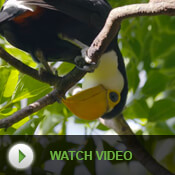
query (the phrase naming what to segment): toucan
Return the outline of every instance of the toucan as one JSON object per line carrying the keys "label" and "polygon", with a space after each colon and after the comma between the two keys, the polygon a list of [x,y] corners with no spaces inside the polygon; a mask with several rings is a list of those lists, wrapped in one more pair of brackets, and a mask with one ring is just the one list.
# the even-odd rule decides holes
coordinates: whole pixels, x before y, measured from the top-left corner
{"label": "toucan", "polygon": [[[0,12],[0,34],[6,38],[12,45],[31,54],[32,57],[35,61],[43,63],[47,70],[47,62],[52,61],[65,61],[76,64],[80,68],[84,69],[91,66],[85,61],[86,66],[80,67],[78,58],[82,56],[82,51],[91,44],[104,25],[107,17],[111,9],[111,7],[106,0],[6,0]],[[82,85],[82,91],[72,96],[65,99],[63,97],[62,101],[74,114],[83,119],[92,120],[102,117],[108,119],[120,114],[124,107],[127,98],[128,86],[124,62],[119,48],[117,42],[117,35],[102,56],[95,71],[85,75]]]}

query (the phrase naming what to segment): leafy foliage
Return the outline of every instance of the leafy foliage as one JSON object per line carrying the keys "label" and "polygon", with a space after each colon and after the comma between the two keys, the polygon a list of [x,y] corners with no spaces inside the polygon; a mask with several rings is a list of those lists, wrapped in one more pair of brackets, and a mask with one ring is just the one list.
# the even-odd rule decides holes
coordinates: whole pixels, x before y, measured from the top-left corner
{"label": "leafy foliage", "polygon": [[[131,124],[137,124],[138,127],[135,131],[139,134],[175,134],[175,63],[174,59],[175,51],[175,32],[174,28],[175,22],[175,17],[171,16],[157,16],[155,17],[139,17],[126,20],[122,23],[121,30],[119,34],[119,45],[125,60],[129,85],[129,92],[127,104],[124,113],[125,118],[129,120]],[[49,106],[19,122],[11,127],[5,132],[4,130],[0,130],[0,134],[32,134],[36,133],[45,134],[67,134],[72,133],[85,134],[89,134],[93,132],[98,133],[108,132],[109,130],[98,123],[98,121],[89,122],[78,119],[69,112],[63,104],[54,103],[56,104]],[[37,81],[19,72],[2,60],[0,60],[0,119],[6,118],[27,105],[35,101],[50,92],[53,89],[46,84]],[[37,68],[36,64],[29,55],[13,47],[0,36],[0,45],[16,57],[21,60],[26,64],[32,67]],[[109,0],[109,1],[113,7],[136,3],[145,2],[147,1],[129,0],[121,1]],[[70,71],[74,67],[70,64],[64,63],[57,68],[59,74],[64,74]],[[0,7],[4,1],[2,0],[0,2]]]}

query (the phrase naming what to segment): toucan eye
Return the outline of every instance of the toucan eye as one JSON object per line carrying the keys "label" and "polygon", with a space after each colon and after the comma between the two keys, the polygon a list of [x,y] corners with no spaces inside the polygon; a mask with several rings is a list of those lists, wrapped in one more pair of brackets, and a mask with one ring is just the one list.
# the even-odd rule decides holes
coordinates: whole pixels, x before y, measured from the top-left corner
{"label": "toucan eye", "polygon": [[117,102],[119,98],[118,94],[115,92],[110,92],[109,94],[109,98],[110,98],[112,102]]}

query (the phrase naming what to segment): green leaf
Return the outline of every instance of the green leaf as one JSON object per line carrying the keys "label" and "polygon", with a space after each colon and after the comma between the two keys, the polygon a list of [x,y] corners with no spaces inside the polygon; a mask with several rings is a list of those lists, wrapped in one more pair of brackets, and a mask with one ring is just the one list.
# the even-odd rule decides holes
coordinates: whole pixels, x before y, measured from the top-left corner
{"label": "green leaf", "polygon": [[16,111],[17,113],[17,108],[13,107],[8,107],[10,106],[6,107],[6,106],[2,108],[0,108],[0,119],[5,118],[15,113]]}
{"label": "green leaf", "polygon": [[161,38],[157,38],[153,40],[151,46],[152,46],[151,49],[151,55],[152,59],[160,59],[162,57],[167,57],[172,52],[174,47],[175,47],[174,39],[175,35],[174,34],[170,34],[162,33],[162,34]]}
{"label": "green leaf", "polygon": [[11,69],[8,67],[0,67],[0,104],[2,104],[5,100],[3,97],[3,96],[5,89],[6,84],[8,80],[9,74],[10,76]]}
{"label": "green leaf", "polygon": [[50,86],[44,83],[42,83],[30,77],[25,75],[21,75],[15,92],[13,97],[13,101],[12,101],[13,103],[19,101],[23,99],[28,98],[34,97],[41,94],[41,93],[46,92],[46,93],[50,91],[51,90]]}
{"label": "green leaf", "polygon": [[127,67],[127,75],[128,79],[129,87],[133,89],[134,93],[138,87],[140,81],[139,78],[139,71],[138,71],[136,66],[138,66],[132,61],[130,61],[129,65]]}
{"label": "green leaf", "polygon": [[155,121],[166,120],[172,117],[175,117],[175,101],[168,99],[164,99],[162,100],[156,101],[150,110],[149,117],[149,121]]}
{"label": "green leaf", "polygon": [[11,97],[17,85],[19,73],[20,72],[14,69],[12,69],[8,78],[7,82],[5,86],[5,90],[3,94],[4,97]]}
{"label": "green leaf", "polygon": [[64,75],[70,72],[75,66],[75,65],[70,63],[64,62],[58,67],[58,74],[60,75]]}
{"label": "green leaf", "polygon": [[[23,99],[27,98],[29,99],[37,96],[41,98],[40,96],[42,93],[42,97],[43,96],[51,91],[51,87],[48,85],[44,83],[42,83],[28,76],[24,75],[23,75],[21,76],[20,77],[18,83],[16,87],[16,89],[13,93],[13,96],[11,100],[0,108],[1,116],[1,117],[6,116],[10,114],[11,116],[12,108],[11,110],[8,108],[12,107],[11,108],[13,107],[12,104],[16,103],[15,105]],[[15,107],[13,110],[15,110],[16,106]],[[19,104],[18,107],[19,108],[20,108]],[[37,99],[33,100],[36,101],[36,100]]]}
{"label": "green leaf", "polygon": [[40,125],[39,134],[46,135],[52,132],[55,126],[59,124],[59,123],[63,121],[64,117],[60,114],[54,115],[56,114],[53,114],[50,112],[46,110],[44,112],[44,118],[41,122]]}
{"label": "green leaf", "polygon": [[42,119],[43,118],[34,118],[30,120],[27,122],[23,124],[25,125],[23,125],[12,134],[14,135],[27,135],[25,134],[29,135],[33,135],[39,123]]}
{"label": "green leaf", "polygon": [[140,118],[148,118],[149,114],[149,109],[147,104],[145,100],[143,99],[138,99],[140,100],[135,99],[124,111],[123,113],[125,117],[129,119]]}
{"label": "green leaf", "polygon": [[105,131],[109,130],[109,128],[100,123],[97,127],[96,129],[103,130],[101,131]]}
{"label": "green leaf", "polygon": [[149,123],[146,127],[146,131],[149,132],[145,134],[149,134],[148,133],[151,135],[173,135],[171,134],[175,135],[174,134],[167,124],[166,123],[161,121],[162,122],[153,123]]}
{"label": "green leaf", "polygon": [[14,47],[9,44],[8,48],[6,45],[6,51],[12,55],[16,58],[18,59],[27,65],[31,67],[36,67],[37,63],[33,61],[32,57],[27,53],[21,50]]}
{"label": "green leaf", "polygon": [[1,0],[0,3],[0,8],[1,8],[3,4],[5,1],[6,0]]}
{"label": "green leaf", "polygon": [[26,117],[24,118],[18,122],[14,124],[13,123],[13,128],[17,129],[24,125],[24,124],[30,120],[30,118],[28,117]]}
{"label": "green leaf", "polygon": [[161,15],[163,16],[157,16],[154,18],[156,22],[160,32],[164,32],[168,34],[175,34],[174,28],[175,26],[175,18],[173,15],[172,17]]}
{"label": "green leaf", "polygon": [[143,86],[142,92],[146,95],[151,96],[155,96],[159,93],[165,90],[168,80],[167,76],[166,76],[158,71],[152,71],[150,72],[149,73],[147,79],[147,83],[146,81],[144,88]]}
{"label": "green leaf", "polygon": [[174,57],[175,53],[174,46],[175,48],[175,44],[172,48],[171,46],[171,49],[168,55],[166,55],[162,58],[163,62],[162,60],[163,63],[163,66],[170,69],[175,67]]}
{"label": "green leaf", "polygon": [[126,1],[121,0],[115,1],[117,0],[108,0],[109,3],[114,7],[125,5],[130,4],[139,3],[144,2],[148,2],[145,0],[131,0],[133,1],[129,0],[124,0]]}
{"label": "green leaf", "polygon": [[7,129],[0,129],[0,135],[11,135],[17,130],[12,127],[10,127],[6,130]]}
{"label": "green leaf", "polygon": [[78,118],[78,117],[72,114],[72,116],[76,117],[75,118],[74,120],[76,124],[79,124],[90,125],[88,124],[94,122],[94,120],[89,120],[89,121],[82,119]]}

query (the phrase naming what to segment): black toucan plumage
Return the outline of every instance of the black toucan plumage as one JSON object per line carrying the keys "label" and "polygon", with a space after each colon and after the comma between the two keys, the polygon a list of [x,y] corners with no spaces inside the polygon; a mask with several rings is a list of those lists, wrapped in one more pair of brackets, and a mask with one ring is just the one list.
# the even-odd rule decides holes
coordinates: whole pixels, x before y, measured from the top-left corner
{"label": "black toucan plumage", "polygon": [[68,39],[73,40],[77,40],[88,46],[89,46],[95,37],[103,26],[106,18],[111,8],[108,3],[104,0],[72,0],[7,0],[3,6],[0,13],[0,33],[14,46],[31,54],[34,59],[38,61],[36,53],[38,49],[42,51],[45,58],[48,61],[62,60],[74,63],[74,58],[79,55],[81,55],[81,48],[68,41]]}
{"label": "black toucan plumage", "polygon": [[[39,50],[46,61],[67,61],[76,64],[76,57],[81,55],[81,51],[82,47],[90,45],[102,28],[111,9],[111,7],[106,0],[7,0],[4,4],[0,12],[0,34],[6,38],[12,45],[31,54],[34,60],[39,61],[38,56],[38,52]],[[105,57],[112,56],[116,58],[111,60],[115,60],[115,69],[113,78],[116,78],[116,82],[112,79],[108,81],[112,76],[108,77],[106,76],[109,71],[110,73],[110,63],[108,68],[104,68],[103,73],[107,72],[105,76],[100,77],[99,73],[104,61],[99,64],[99,68],[85,77],[84,89],[88,90],[89,96],[85,95],[87,98],[92,97],[91,92],[98,94],[101,93],[100,98],[103,96],[104,103],[99,105],[105,109],[97,114],[96,106],[93,107],[94,113],[92,113],[92,117],[88,118],[81,116],[81,112],[73,111],[70,102],[72,103],[72,99],[62,100],[68,107],[71,110],[81,118],[90,119],[99,118],[97,117],[110,118],[116,116],[121,112],[125,104],[127,93],[127,81],[125,69],[122,56],[118,47],[117,38],[115,38],[106,51]],[[73,97],[78,106],[80,101]],[[91,98],[95,105],[98,98],[93,99]],[[89,79],[94,82],[87,86]],[[81,97],[84,97],[84,94],[80,94]],[[108,86],[111,82],[112,84]],[[108,59],[101,59],[106,60]]]}

